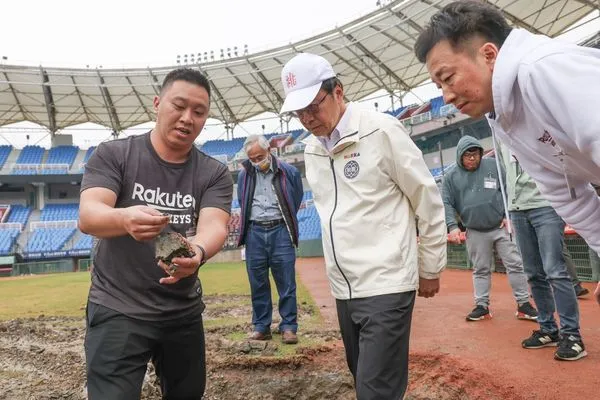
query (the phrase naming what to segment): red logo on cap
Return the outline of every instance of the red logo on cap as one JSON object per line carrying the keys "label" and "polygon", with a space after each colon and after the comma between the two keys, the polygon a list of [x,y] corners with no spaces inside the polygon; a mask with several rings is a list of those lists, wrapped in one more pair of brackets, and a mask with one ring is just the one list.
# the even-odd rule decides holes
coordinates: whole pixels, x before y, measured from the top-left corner
{"label": "red logo on cap", "polygon": [[294,87],[297,83],[296,76],[292,73],[290,72],[287,77],[286,79],[287,87],[290,88]]}

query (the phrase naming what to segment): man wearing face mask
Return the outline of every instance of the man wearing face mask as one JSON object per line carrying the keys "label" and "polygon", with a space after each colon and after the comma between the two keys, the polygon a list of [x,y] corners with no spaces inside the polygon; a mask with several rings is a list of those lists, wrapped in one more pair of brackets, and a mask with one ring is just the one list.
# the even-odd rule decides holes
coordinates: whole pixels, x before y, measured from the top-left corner
{"label": "man wearing face mask", "polygon": [[269,150],[269,142],[261,135],[249,135],[244,144],[244,149],[248,158],[244,163],[238,177],[238,197],[241,208],[240,245],[246,245],[246,264],[251,290],[253,314],[252,319],[254,330],[250,337],[254,340],[271,340],[272,304],[269,271],[270,267],[279,296],[279,311],[281,318],[279,329],[282,335],[282,342],[286,344],[297,344],[297,311],[295,269],[295,249],[298,245],[299,232],[297,214],[303,195],[302,177],[296,168],[274,157]]}

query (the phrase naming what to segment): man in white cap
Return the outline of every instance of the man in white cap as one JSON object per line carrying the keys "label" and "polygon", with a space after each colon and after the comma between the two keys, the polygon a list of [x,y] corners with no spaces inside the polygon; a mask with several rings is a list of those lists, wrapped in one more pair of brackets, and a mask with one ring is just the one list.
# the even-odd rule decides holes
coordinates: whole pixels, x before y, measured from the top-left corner
{"label": "man in white cap", "polygon": [[306,174],[322,224],[326,268],[332,293],[336,299],[337,313],[349,367],[354,377],[358,399],[402,399],[407,388],[410,327],[415,296],[432,297],[439,291],[439,277],[446,264],[446,230],[441,196],[420,152],[398,120],[386,114],[361,109],[356,103],[345,103],[343,86],[327,60],[317,55],[302,53],[293,58],[284,66],[281,76],[286,98],[280,113],[293,112],[313,135],[306,140],[305,158]]}

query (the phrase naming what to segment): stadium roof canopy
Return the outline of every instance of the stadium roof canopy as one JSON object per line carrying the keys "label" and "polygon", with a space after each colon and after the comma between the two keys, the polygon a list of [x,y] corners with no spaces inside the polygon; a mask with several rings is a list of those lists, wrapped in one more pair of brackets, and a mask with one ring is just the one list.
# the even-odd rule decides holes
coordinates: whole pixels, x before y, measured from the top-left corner
{"label": "stadium roof canopy", "polygon": [[[345,25],[305,40],[259,53],[195,64],[191,67],[200,69],[210,78],[213,92],[212,116],[231,126],[264,112],[278,112],[282,102],[281,69],[284,63],[299,52],[309,52],[322,55],[330,61],[343,80],[347,99],[361,99],[381,89],[393,94],[409,91],[428,79],[426,71],[414,56],[412,50],[416,37],[433,14],[451,0],[397,0]],[[76,124],[92,122],[108,127],[117,132],[136,125],[153,120],[152,99],[159,91],[162,80],[175,66],[140,69],[73,69],[0,65],[0,126],[21,121],[31,121],[47,127],[51,132]],[[502,10],[513,25],[553,37],[563,32],[585,16],[600,8],[600,2],[595,0],[487,0]]]}

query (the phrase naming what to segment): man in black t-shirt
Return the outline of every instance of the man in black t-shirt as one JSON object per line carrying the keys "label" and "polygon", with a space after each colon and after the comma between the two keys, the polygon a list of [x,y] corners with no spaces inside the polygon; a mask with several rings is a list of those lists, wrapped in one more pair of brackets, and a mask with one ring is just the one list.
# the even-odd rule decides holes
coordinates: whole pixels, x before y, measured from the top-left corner
{"label": "man in black t-shirt", "polygon": [[[210,87],[206,77],[190,68],[171,71],[164,79],[160,94],[154,100],[154,108],[157,115],[155,128],[146,134],[102,143],[93,154],[86,166],[81,188],[79,228],[83,231],[100,239],[95,252],[87,310],[87,329],[85,341],[88,395],[90,400],[105,399],[113,400],[139,398],[148,360],[153,360],[165,399],[201,399],[205,388],[205,354],[202,318],[202,289],[197,274],[199,267],[221,249],[226,238],[233,188],[232,178],[226,166],[197,150],[193,145],[209,115]],[[176,231],[187,237],[196,254],[193,258],[174,258],[175,270],[155,261],[155,238],[162,231]]]}

